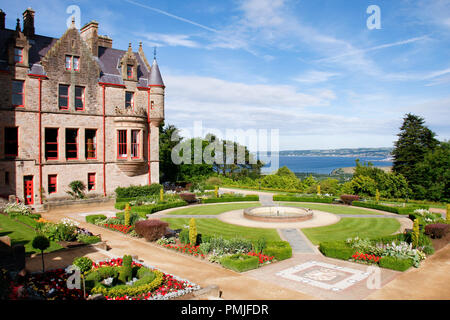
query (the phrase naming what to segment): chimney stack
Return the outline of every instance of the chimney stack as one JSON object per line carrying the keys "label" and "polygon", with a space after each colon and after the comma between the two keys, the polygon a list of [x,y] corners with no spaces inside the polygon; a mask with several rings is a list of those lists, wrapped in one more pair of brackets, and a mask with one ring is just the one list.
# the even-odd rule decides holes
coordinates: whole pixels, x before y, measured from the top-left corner
{"label": "chimney stack", "polygon": [[81,37],[86,43],[91,50],[93,56],[98,56],[98,47],[99,43],[98,30],[98,22],[94,21],[91,21],[80,29],[80,35]]}
{"label": "chimney stack", "polygon": [[0,9],[0,30],[4,30],[5,28],[5,18],[6,14],[7,13],[3,12],[4,11]]}
{"label": "chimney stack", "polygon": [[28,37],[30,36],[34,36],[35,34],[34,20],[35,12],[33,9],[29,8],[27,8],[23,13],[23,31],[24,35]]}

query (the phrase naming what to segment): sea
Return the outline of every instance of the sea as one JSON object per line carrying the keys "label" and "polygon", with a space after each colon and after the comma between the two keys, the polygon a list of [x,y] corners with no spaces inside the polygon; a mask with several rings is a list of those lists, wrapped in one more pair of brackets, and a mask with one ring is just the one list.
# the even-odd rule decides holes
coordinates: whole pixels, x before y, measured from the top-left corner
{"label": "sea", "polygon": [[[318,156],[279,156],[279,167],[287,166],[291,171],[301,173],[329,174],[336,169],[346,167],[355,167],[355,160],[359,158],[361,165],[365,162],[371,162],[376,167],[385,167],[392,166],[392,160],[380,157],[380,158],[373,157],[369,158],[355,157],[338,157],[326,156],[322,157]],[[267,164],[262,169],[262,173],[270,173],[274,171],[273,167],[263,159],[260,159]]]}

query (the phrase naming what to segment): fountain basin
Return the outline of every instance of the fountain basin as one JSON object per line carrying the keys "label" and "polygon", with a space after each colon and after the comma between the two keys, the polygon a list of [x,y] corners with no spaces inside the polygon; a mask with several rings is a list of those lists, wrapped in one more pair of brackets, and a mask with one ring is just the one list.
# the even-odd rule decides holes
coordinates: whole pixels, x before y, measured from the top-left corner
{"label": "fountain basin", "polygon": [[312,210],[304,208],[283,206],[266,206],[262,207],[258,207],[246,208],[243,213],[244,217],[251,220],[267,222],[292,222],[305,221],[313,218],[313,214]]}

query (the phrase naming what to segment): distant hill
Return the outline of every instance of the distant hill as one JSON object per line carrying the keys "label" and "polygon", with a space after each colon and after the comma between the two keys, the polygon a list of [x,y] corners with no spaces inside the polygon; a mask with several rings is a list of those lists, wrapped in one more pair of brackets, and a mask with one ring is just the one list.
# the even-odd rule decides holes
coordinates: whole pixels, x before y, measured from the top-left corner
{"label": "distant hill", "polygon": [[304,157],[308,156],[321,157],[362,157],[366,158],[370,157],[374,157],[387,159],[392,157],[391,154],[393,148],[388,148],[384,147],[382,148],[346,148],[338,149],[316,150],[288,150],[280,151],[279,154],[281,156],[300,156]]}

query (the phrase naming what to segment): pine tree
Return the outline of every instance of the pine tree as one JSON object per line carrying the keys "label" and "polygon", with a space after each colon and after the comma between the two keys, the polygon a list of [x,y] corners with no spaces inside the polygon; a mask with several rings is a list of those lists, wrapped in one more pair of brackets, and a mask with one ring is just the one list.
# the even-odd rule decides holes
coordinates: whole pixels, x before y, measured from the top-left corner
{"label": "pine tree", "polygon": [[417,186],[420,186],[421,178],[419,174],[417,174],[416,165],[423,161],[426,154],[437,146],[439,142],[435,137],[435,133],[425,126],[423,118],[409,113],[405,115],[403,124],[400,128],[399,139],[395,142],[392,154],[394,159],[393,162],[393,172],[402,174],[407,180],[414,194],[415,192],[416,194]]}

